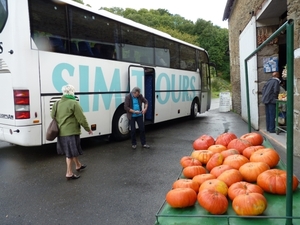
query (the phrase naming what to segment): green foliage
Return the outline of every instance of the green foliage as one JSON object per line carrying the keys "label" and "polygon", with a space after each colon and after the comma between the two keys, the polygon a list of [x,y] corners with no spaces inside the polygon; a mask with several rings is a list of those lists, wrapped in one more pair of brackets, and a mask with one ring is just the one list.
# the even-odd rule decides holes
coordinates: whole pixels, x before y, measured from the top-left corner
{"label": "green foliage", "polygon": [[74,1],[81,4],[84,4],[83,0],[72,0]]}
{"label": "green foliage", "polygon": [[211,81],[212,91],[212,98],[216,98],[218,97],[220,92],[224,92],[227,91],[231,92],[231,86],[230,82],[219,77],[212,77]]}

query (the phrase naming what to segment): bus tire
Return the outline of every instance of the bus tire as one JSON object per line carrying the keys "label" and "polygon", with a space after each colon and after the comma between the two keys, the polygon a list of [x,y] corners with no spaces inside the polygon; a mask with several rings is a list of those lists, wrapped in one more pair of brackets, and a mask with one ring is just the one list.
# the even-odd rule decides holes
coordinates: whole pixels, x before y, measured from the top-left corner
{"label": "bus tire", "polygon": [[198,111],[199,113],[199,101],[196,100],[198,99],[194,99],[191,106],[191,110],[190,117],[191,119],[195,119],[197,116]]}
{"label": "bus tire", "polygon": [[123,107],[123,105],[121,105],[116,111],[113,118],[112,125],[112,136],[113,140],[120,141],[128,139],[130,136],[129,125],[128,127],[129,123],[127,116],[127,114]]}

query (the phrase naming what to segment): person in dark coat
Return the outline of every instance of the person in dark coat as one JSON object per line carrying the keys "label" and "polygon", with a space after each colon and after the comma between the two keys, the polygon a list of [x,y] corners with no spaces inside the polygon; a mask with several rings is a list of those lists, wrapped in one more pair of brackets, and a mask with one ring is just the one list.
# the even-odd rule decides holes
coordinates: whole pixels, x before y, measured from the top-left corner
{"label": "person in dark coat", "polygon": [[[140,88],[138,87],[134,87],[131,92],[125,98],[124,108],[127,113],[127,116],[130,122],[132,149],[136,149],[137,145],[136,138],[136,124],[137,122],[139,128],[140,134],[140,140],[143,148],[150,148],[150,146],[146,144],[144,121],[143,115],[147,112],[148,102],[146,98],[145,99],[141,93],[140,95]],[[142,103],[144,103],[144,108],[142,108]]]}
{"label": "person in dark coat", "polygon": [[262,90],[262,101],[265,105],[266,121],[266,125],[267,131],[271,133],[275,133],[275,128],[276,108],[276,100],[278,99],[278,95],[280,91],[280,78],[279,80],[280,75],[279,72],[275,72],[272,74],[272,78],[269,79],[264,86]]}

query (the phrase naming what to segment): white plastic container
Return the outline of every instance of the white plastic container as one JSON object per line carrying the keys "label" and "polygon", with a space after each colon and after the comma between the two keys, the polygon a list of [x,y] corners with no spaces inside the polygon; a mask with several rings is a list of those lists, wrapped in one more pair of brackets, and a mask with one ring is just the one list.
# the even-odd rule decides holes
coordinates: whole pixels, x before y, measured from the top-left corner
{"label": "white plastic container", "polygon": [[220,92],[219,97],[219,112],[229,112],[231,108],[231,96],[230,92]]}

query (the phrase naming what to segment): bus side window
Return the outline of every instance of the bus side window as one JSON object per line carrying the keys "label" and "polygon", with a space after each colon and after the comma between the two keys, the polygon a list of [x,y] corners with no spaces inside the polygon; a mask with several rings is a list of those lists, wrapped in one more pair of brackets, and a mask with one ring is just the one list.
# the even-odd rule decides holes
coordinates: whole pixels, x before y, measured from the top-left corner
{"label": "bus side window", "polygon": [[78,52],[77,44],[75,42],[71,42],[70,45],[70,50],[71,54],[79,55],[79,50]]}
{"label": "bus side window", "polygon": [[78,42],[79,51],[80,55],[87,56],[93,56],[93,54],[89,43],[84,41],[79,41],[81,42]]}
{"label": "bus side window", "polygon": [[57,37],[49,37],[50,42],[52,46],[52,50],[55,52],[64,53],[66,52],[64,45],[64,42],[62,41],[63,40]]}

